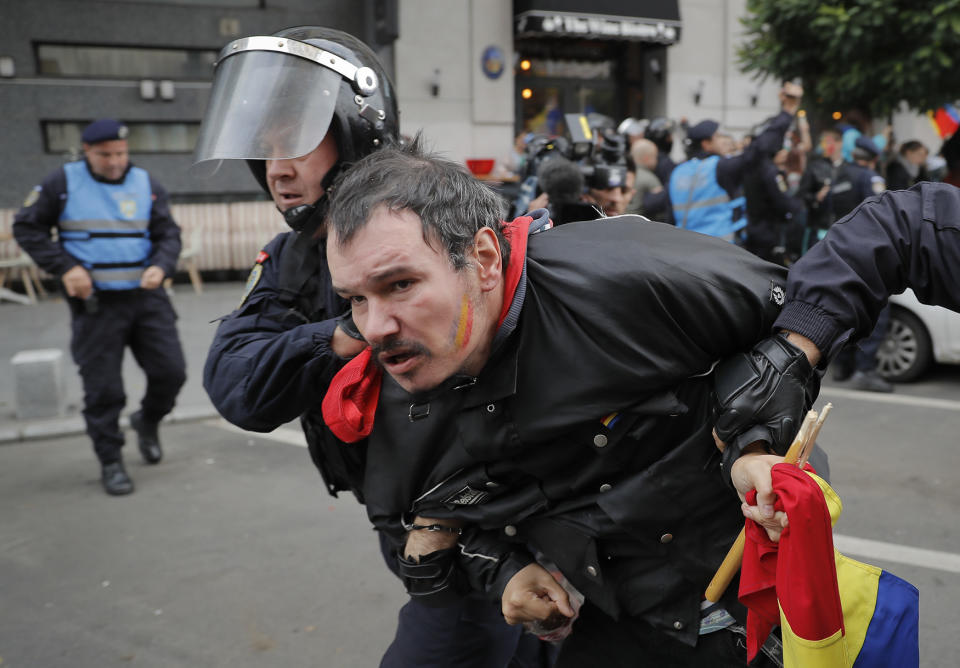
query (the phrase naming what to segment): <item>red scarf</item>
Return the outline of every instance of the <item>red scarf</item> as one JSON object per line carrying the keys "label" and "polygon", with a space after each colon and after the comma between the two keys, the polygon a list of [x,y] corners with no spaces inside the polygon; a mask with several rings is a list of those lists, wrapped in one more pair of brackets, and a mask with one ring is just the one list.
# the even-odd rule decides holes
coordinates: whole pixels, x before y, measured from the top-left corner
{"label": "red scarf", "polygon": [[[372,429],[382,381],[382,370],[375,362],[372,356],[372,350],[370,346],[351,360],[334,376],[322,401],[322,413],[326,424],[337,438],[347,443],[354,443],[368,436]],[[524,215],[509,223],[503,223],[502,231],[511,247],[510,259],[504,275],[504,302],[498,321],[499,328],[510,309],[515,292],[523,272],[529,229],[532,218]]]}

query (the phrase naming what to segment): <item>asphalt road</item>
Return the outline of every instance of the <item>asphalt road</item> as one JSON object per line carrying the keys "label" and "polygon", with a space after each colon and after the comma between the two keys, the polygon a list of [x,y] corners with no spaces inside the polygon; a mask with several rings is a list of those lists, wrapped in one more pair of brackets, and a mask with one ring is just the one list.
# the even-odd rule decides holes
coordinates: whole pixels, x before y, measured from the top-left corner
{"label": "asphalt road", "polygon": [[[270,435],[241,434],[216,420],[163,427],[168,458],[159,467],[145,467],[131,451],[129,469],[138,487],[133,496],[113,499],[103,494],[87,439],[81,436],[0,446],[0,651],[3,667],[200,666],[320,666],[326,668],[376,666],[394,631],[396,611],[406,598],[399,584],[384,567],[362,509],[349,497],[330,499],[319,482],[296,429],[290,425]],[[831,478],[846,507],[835,530],[838,544],[852,556],[886,568],[917,585],[921,593],[921,665],[930,668],[955,668],[956,601],[960,600],[960,542],[956,510],[959,506],[960,368],[942,368],[919,384],[899,387],[896,395],[857,394],[837,385],[826,386],[817,405],[835,404],[819,440],[831,456]],[[876,540],[865,548],[856,539]]]}

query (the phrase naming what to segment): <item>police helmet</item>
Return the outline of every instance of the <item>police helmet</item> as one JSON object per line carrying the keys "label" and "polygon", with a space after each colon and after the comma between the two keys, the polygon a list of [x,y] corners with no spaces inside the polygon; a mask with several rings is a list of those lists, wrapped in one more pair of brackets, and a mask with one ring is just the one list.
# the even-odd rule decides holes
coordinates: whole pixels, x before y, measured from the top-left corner
{"label": "police helmet", "polygon": [[[338,166],[358,160],[398,137],[398,114],[395,93],[385,70],[371,49],[355,37],[341,31],[318,26],[300,26],[283,30],[271,36],[252,36],[238,39],[226,45],[219,55],[210,99],[194,155],[195,165],[212,164],[214,172],[222,159],[245,159],[259,184],[267,191],[265,160],[297,158],[312,152],[329,132],[333,133],[339,153]],[[324,183],[330,184],[337,169],[329,172]]]}

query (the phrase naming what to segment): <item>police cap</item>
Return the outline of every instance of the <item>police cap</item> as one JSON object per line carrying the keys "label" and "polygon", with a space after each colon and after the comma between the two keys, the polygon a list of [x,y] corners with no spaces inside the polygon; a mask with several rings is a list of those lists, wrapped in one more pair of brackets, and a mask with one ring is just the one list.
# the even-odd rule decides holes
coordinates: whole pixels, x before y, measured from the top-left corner
{"label": "police cap", "polygon": [[868,154],[870,158],[875,158],[879,156],[881,152],[873,140],[866,136],[861,135],[855,139],[855,148],[860,150]]}
{"label": "police cap", "polygon": [[125,139],[127,138],[129,131],[127,127],[119,121],[114,119],[99,119],[89,124],[83,131],[81,137],[82,141],[87,144],[94,144],[107,141]]}
{"label": "police cap", "polygon": [[688,139],[694,142],[700,142],[711,138],[716,133],[719,128],[719,123],[712,120],[704,120],[690,128],[687,134]]}

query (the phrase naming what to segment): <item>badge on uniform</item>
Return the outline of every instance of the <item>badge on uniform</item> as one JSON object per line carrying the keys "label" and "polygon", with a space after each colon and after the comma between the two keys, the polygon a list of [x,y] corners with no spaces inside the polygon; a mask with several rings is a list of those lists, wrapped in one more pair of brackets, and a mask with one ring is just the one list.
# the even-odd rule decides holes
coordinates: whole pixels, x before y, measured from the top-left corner
{"label": "badge on uniform", "polygon": [[785,292],[783,286],[782,286],[771,281],[769,299],[778,306],[783,306],[785,302]]}
{"label": "badge on uniform", "polygon": [[263,270],[263,263],[269,258],[269,254],[261,249],[256,258],[255,263],[247,279],[242,296],[237,308],[242,307],[246,300],[261,278]]}
{"label": "badge on uniform", "polygon": [[25,208],[29,208],[38,201],[41,189],[41,186],[37,185],[32,189],[23,202],[22,207]]}
{"label": "badge on uniform", "polygon": [[461,505],[475,505],[483,502],[490,495],[486,491],[474,489],[468,485],[443,500],[442,503],[446,504]]}

